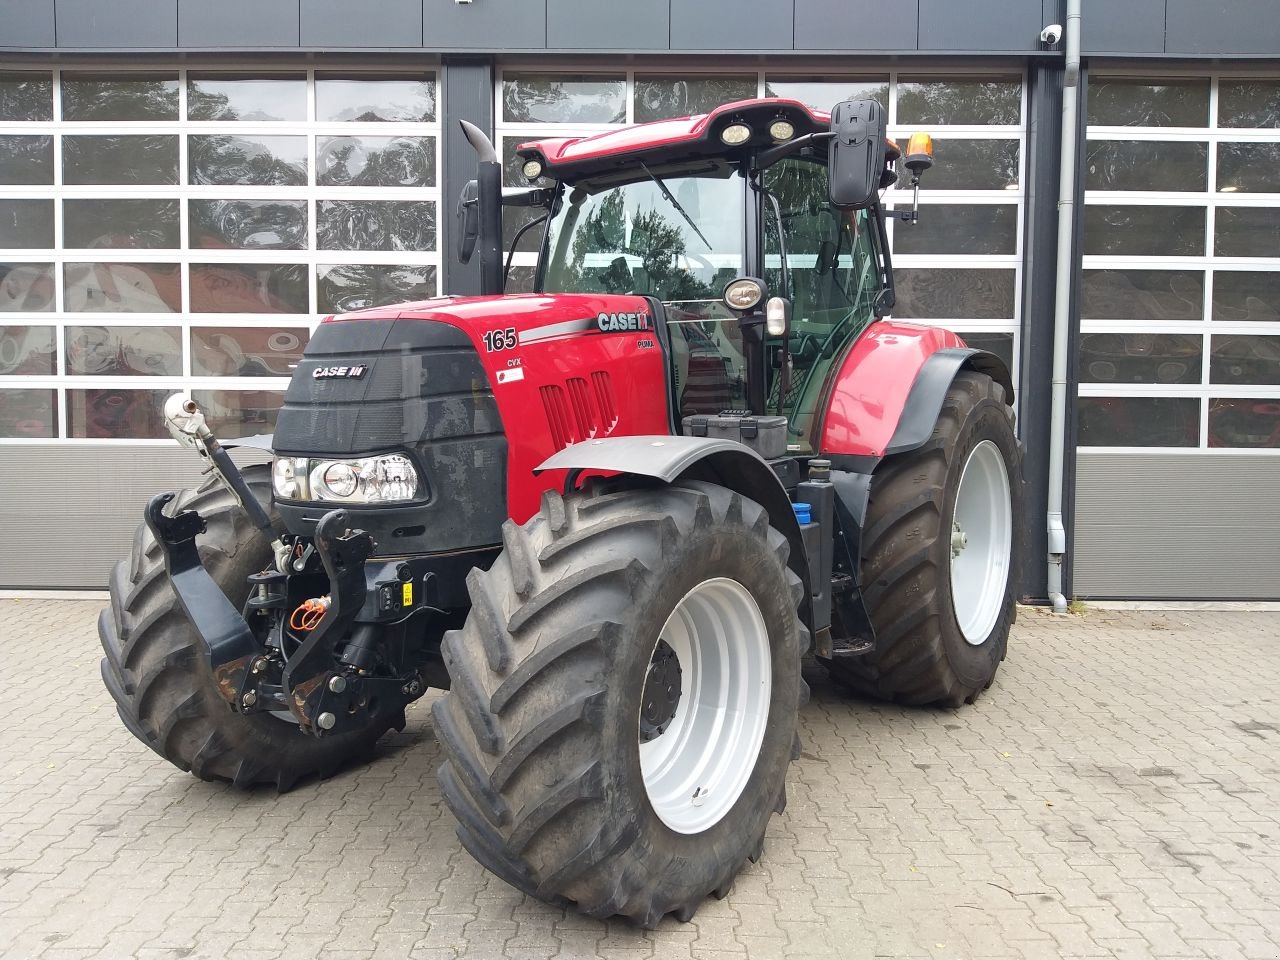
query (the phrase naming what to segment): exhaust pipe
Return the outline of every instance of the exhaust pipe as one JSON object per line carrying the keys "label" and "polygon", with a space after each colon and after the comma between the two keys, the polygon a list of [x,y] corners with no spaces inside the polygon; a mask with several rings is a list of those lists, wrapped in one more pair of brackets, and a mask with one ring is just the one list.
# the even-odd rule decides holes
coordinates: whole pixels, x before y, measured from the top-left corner
{"label": "exhaust pipe", "polygon": [[478,163],[476,201],[478,212],[478,234],[477,243],[479,254],[481,295],[501,295],[505,289],[502,255],[502,176],[501,165],[491,140],[479,127],[465,120],[459,120],[463,134],[477,155]]}

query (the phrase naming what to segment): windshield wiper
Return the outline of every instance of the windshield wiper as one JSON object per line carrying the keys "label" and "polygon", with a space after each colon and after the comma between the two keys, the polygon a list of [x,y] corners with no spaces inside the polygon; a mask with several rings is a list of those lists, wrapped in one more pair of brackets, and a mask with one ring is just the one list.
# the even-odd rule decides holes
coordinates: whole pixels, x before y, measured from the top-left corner
{"label": "windshield wiper", "polygon": [[700,230],[694,221],[660,178],[653,174],[644,163],[640,161],[639,166],[657,186],[664,196],[681,215],[702,241],[709,251],[713,250],[710,243]]}

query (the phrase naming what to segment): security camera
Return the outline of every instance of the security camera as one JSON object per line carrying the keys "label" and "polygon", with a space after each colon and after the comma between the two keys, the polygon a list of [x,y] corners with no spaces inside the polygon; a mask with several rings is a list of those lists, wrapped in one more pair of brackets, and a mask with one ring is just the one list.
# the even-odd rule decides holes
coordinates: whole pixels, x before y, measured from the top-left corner
{"label": "security camera", "polygon": [[1054,23],[1047,26],[1041,31],[1039,38],[1041,43],[1050,46],[1057,44],[1061,40],[1063,33],[1063,25]]}

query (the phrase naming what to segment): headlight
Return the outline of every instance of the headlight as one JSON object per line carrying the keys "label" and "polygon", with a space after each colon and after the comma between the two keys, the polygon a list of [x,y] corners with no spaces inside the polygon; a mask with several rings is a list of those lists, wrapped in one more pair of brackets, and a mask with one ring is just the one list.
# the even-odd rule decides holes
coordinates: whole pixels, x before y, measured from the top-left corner
{"label": "headlight", "polygon": [[277,457],[273,463],[273,489],[276,496],[281,499],[301,499],[303,494],[303,486],[300,482],[296,466],[296,458],[286,457]]}
{"label": "headlight", "polygon": [[276,457],[273,467],[273,487],[279,499],[321,502],[372,504],[403,502],[424,499],[425,487],[408,457],[398,454],[337,460],[299,457]]}

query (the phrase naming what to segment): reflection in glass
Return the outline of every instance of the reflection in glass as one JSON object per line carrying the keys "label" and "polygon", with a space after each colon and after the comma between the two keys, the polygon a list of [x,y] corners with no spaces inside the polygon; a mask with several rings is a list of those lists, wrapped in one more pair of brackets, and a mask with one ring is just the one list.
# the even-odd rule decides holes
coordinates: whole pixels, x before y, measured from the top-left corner
{"label": "reflection in glass", "polygon": [[[994,140],[951,139],[935,137],[933,141],[935,153],[935,165],[927,174],[928,189],[974,190],[993,189],[1016,189],[1019,183],[1019,149],[1017,140],[998,139]],[[904,186],[910,182],[910,172],[898,164],[899,185]],[[906,144],[903,140],[898,147],[905,149]]]}
{"label": "reflection in glass", "polygon": [[1077,402],[1078,446],[1193,447],[1199,444],[1199,399],[1191,397],[1080,397]]}
{"label": "reflection in glass", "polygon": [[1234,128],[1280,128],[1280,81],[1269,79],[1232,80],[1222,79],[1219,83],[1218,108],[1219,126]]}
{"label": "reflection in glass", "polygon": [[877,99],[887,110],[889,95],[889,84],[886,78],[850,78],[845,80],[811,77],[783,78],[770,76],[766,78],[765,96],[786,98],[800,101],[812,109],[828,112],[838,103],[847,99]]}
{"label": "reflection in glass", "polygon": [[0,376],[35,375],[53,375],[56,371],[55,344],[55,328],[51,326],[0,326]]}
{"label": "reflection in glass", "polygon": [[63,246],[69,249],[86,248],[105,249],[168,249],[181,247],[179,204],[177,200],[129,199],[69,199],[63,200]]}
{"label": "reflection in glass", "polygon": [[105,439],[110,438],[145,439],[164,439],[168,437],[163,420],[163,404],[173,389],[143,390],[120,388],[102,388],[98,389],[73,389],[67,391],[67,436],[74,438]]}
{"label": "reflection in glass", "polygon": [[429,251],[435,249],[436,236],[435,205],[434,201],[384,201],[320,200],[317,204],[317,248],[323,250]]}
{"label": "reflection in glass", "polygon": [[265,313],[286,314],[309,313],[309,296],[306,265],[300,264],[205,263],[192,263],[190,267],[190,306],[193,313]]}
{"label": "reflection in glass", "polygon": [[56,391],[45,389],[0,390],[0,437],[22,439],[33,438],[54,438],[57,434],[57,408]]}
{"label": "reflection in glass", "polygon": [[1213,398],[1209,400],[1208,417],[1208,446],[1212,448],[1280,448],[1280,400],[1261,398]]}
{"label": "reflection in glass", "polygon": [[290,377],[309,339],[307,328],[258,327],[194,327],[191,332],[192,374],[196,376],[265,376]]}
{"label": "reflection in glass", "polygon": [[176,184],[178,180],[178,137],[174,135],[66,135],[62,138],[64,183],[71,185],[91,185],[104,184],[117,185]]}
{"label": "reflection in glass", "polygon": [[1014,335],[1010,333],[978,332],[964,332],[959,335],[968,346],[992,353],[1001,359],[1011,371],[1014,367],[1013,350]]}
{"label": "reflection in glass", "polygon": [[513,266],[507,276],[505,290],[506,294],[527,293],[533,292],[535,276],[535,268],[531,266]]}
{"label": "reflection in glass", "polygon": [[64,120],[97,122],[118,121],[174,121],[180,119],[177,75],[95,75],[64,72],[61,78],[62,114]]}
{"label": "reflection in glass", "polygon": [[344,313],[382,305],[427,299],[435,295],[436,282],[435,267],[430,265],[376,265],[343,264],[339,265],[321,265],[317,267],[317,313]]}
{"label": "reflection in glass", "polygon": [[190,244],[191,248],[274,249],[297,250],[307,248],[307,203],[303,200],[193,200],[189,201],[189,220]]}
{"label": "reflection in glass", "polygon": [[1214,272],[1212,315],[1213,321],[1252,321],[1273,322],[1280,321],[1280,272],[1264,272],[1220,270]]}
{"label": "reflection in glass", "polygon": [[66,331],[66,357],[67,373],[71,375],[141,376],[180,376],[182,372],[180,333],[177,327],[113,326],[109,327],[99,326],[67,326]]}
{"label": "reflection in glass", "polygon": [[1013,78],[978,78],[935,80],[920,80],[900,79],[898,85],[897,119],[899,123],[942,124],[960,125],[991,124],[1011,125],[1019,123],[1021,118],[1021,82]]}
{"label": "reflection in glass", "polygon": [[0,248],[11,249],[46,249],[53,247],[53,201],[41,199],[0,199]]}
{"label": "reflection in glass", "polygon": [[626,82],[624,77],[575,74],[504,73],[503,82],[504,119],[511,122],[566,123],[623,123],[626,115]]}
{"label": "reflection in glass", "polygon": [[1014,270],[1008,269],[951,268],[944,269],[922,268],[897,268],[895,272],[897,302],[892,315],[898,319],[1012,319],[1014,315]]}
{"label": "reflection in glass", "polygon": [[1156,80],[1091,78],[1087,100],[1087,121],[1089,125],[1204,127],[1208,122],[1210,80],[1205,78],[1165,79]]}
{"label": "reflection in glass", "polygon": [[[1018,208],[1014,205],[980,204],[928,204],[921,209],[921,224],[895,222],[891,251],[896,254],[932,254],[987,255],[1014,254],[1016,250]],[[903,205],[895,209],[910,209]]]}
{"label": "reflection in glass", "polygon": [[1218,146],[1217,165],[1217,189],[1222,192],[1280,192],[1280,143],[1220,142]]}
{"label": "reflection in glass", "polygon": [[435,186],[435,137],[356,137],[317,137],[317,183],[321,186],[369,186],[418,187]]}
{"label": "reflection in glass", "polygon": [[1149,320],[1202,320],[1204,276],[1202,271],[1127,270],[1083,270],[1081,296],[1081,316],[1088,319]]}
{"label": "reflection in glass", "polygon": [[210,75],[205,77],[191,77],[188,81],[188,119],[202,121],[301,121],[306,119],[306,82],[304,78],[269,78],[239,75]]}
{"label": "reflection in glass", "polygon": [[1211,339],[1210,382],[1237,385],[1271,385],[1280,384],[1280,336],[1234,335],[1214,335]]}
{"label": "reflection in glass", "polygon": [[18,135],[14,136],[0,136],[0,185],[39,185],[52,184],[54,179],[53,137],[44,135]]}
{"label": "reflection in glass", "polygon": [[52,121],[52,78],[50,73],[4,72],[0,74],[0,121]]}
{"label": "reflection in glass", "polygon": [[279,391],[248,391],[192,390],[192,397],[204,413],[211,430],[219,437],[236,438],[273,433],[284,394]]}
{"label": "reflection in glass", "polygon": [[1126,383],[1201,383],[1203,339],[1200,335],[1103,332],[1080,334],[1079,366],[1081,382]]}
{"label": "reflection in glass", "polygon": [[1084,254],[1090,255],[1163,256],[1200,256],[1204,255],[1205,211],[1203,207],[1156,206],[1115,206],[1087,205],[1084,216]]}
{"label": "reflection in glass", "polygon": [[50,311],[54,309],[56,292],[52,263],[11,263],[0,262],[0,312],[33,312]]}
{"label": "reflection in glass", "polygon": [[636,75],[634,87],[634,119],[637,123],[706,113],[718,106],[726,103],[755,98],[757,90],[756,76],[690,76],[682,79],[667,75]]}
{"label": "reflection in glass", "polygon": [[433,75],[405,78],[358,75],[344,77],[320,74],[315,81],[316,119],[321,122],[428,122],[434,120],[436,105],[436,83]]}
{"label": "reflection in glass", "polygon": [[179,263],[67,262],[64,266],[64,309],[68,312],[106,312],[173,313],[181,310],[181,273]]}
{"label": "reflection in glass", "polygon": [[189,165],[189,181],[194,184],[280,186],[302,186],[307,184],[306,138],[301,136],[269,136],[191,135],[188,139]]}
{"label": "reflection in glass", "polygon": [[[503,238],[503,251],[510,251],[517,235],[522,227],[542,216],[546,211],[534,208],[507,207],[502,210]],[[524,232],[515,248],[519,252],[537,252],[544,232],[545,220]]]}
{"label": "reflection in glass", "polygon": [[1274,257],[1280,248],[1280,216],[1275,208],[1257,207],[1233,207],[1219,206],[1216,212],[1215,223],[1214,252],[1217,256],[1236,257]]}
{"label": "reflection in glass", "polygon": [[1205,191],[1207,182],[1208,144],[1195,142],[1092,140],[1087,143],[1086,188],[1092,190]]}

